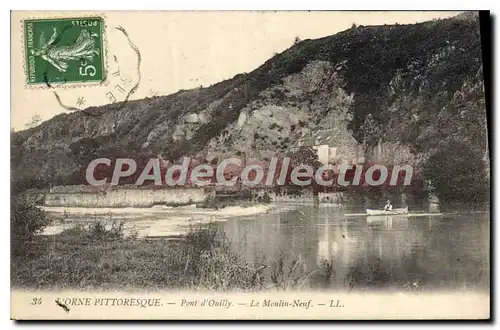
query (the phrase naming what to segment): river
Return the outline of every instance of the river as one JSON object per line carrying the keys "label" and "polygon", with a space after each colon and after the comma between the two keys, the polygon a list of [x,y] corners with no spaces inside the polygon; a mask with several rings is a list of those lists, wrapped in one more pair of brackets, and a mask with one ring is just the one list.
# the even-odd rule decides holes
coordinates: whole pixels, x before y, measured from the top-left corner
{"label": "river", "polygon": [[[239,255],[250,263],[264,263],[282,258],[286,269],[297,263],[291,278],[299,277],[299,281],[316,270],[320,273],[331,273],[330,278],[322,283],[316,283],[319,288],[326,286],[333,289],[368,289],[405,288],[412,291],[431,290],[489,290],[490,216],[488,212],[474,213],[446,213],[442,215],[417,217],[397,216],[368,217],[364,216],[350,217],[343,214],[361,211],[322,206],[301,206],[296,210],[241,219],[233,219],[220,223]],[[314,274],[307,281],[323,282],[324,276]]]}
{"label": "river", "polygon": [[[321,289],[361,290],[388,289],[419,291],[432,290],[489,290],[490,260],[490,212],[448,212],[441,215],[425,216],[346,216],[345,214],[362,212],[361,208],[305,204],[269,204],[246,207],[230,207],[219,210],[198,209],[191,207],[138,209],[134,208],[119,209],[45,208],[56,221],[54,225],[47,228],[43,234],[49,235],[56,234],[77,223],[108,220],[108,224],[113,221],[124,221],[125,234],[136,233],[140,237],[169,237],[183,235],[193,224],[214,222],[225,233],[234,252],[251,265],[267,265],[267,273],[279,278],[281,266],[282,284]],[[418,212],[414,205],[410,212]]]}

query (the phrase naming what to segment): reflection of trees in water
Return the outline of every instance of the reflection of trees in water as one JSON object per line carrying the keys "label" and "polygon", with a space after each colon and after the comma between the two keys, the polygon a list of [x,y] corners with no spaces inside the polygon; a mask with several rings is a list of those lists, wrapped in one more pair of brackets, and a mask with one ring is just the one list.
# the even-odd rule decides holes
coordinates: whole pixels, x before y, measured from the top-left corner
{"label": "reflection of trees in water", "polygon": [[419,263],[420,259],[418,255],[417,248],[414,244],[408,253],[401,254],[401,258],[393,258],[390,256],[376,256],[374,252],[362,259],[357,259],[353,267],[349,268],[346,277],[346,285],[349,289],[358,290],[368,288],[378,288],[411,289],[416,290],[421,289],[428,274],[427,270]]}
{"label": "reflection of trees in water", "polygon": [[427,282],[439,286],[454,287],[462,289],[475,289],[488,287],[490,270],[489,259],[489,214],[465,214],[442,218],[440,222],[433,219],[434,224],[430,226],[424,221],[415,222],[415,225],[422,228],[427,227],[425,239],[415,248],[415,253],[425,264]]}
{"label": "reflection of trees in water", "polygon": [[319,267],[316,286],[321,288],[324,283],[327,287],[335,289],[344,288],[349,289],[355,285],[359,287],[378,287],[413,280],[406,275],[402,265],[403,261],[411,257],[411,246],[423,233],[410,230],[407,216],[386,216],[382,217],[361,218],[349,223],[345,221],[336,224],[330,223],[327,218],[322,226],[318,228],[318,238],[317,263]]}
{"label": "reflection of trees in water", "polygon": [[391,278],[390,274],[386,271],[387,267],[382,264],[382,260],[378,257],[371,256],[364,260],[358,260],[354,267],[350,268],[347,274],[346,279],[346,284],[349,286],[347,287],[356,289],[361,286],[362,287],[380,287],[385,286],[389,283]]}
{"label": "reflection of trees in water", "polygon": [[409,225],[407,217],[392,216],[390,217],[380,217],[379,221],[373,220],[363,232],[363,243],[354,257],[350,266],[346,272],[345,283],[346,288],[357,290],[367,288],[399,288],[406,287],[417,288],[422,281],[426,269],[417,263],[419,259],[416,254],[415,247],[424,235],[422,231]]}
{"label": "reflection of trees in water", "polygon": [[489,271],[488,256],[489,242],[488,219],[475,216],[461,216],[457,215],[448,219],[413,218],[406,230],[395,231],[394,223],[391,231],[377,230],[373,229],[370,234],[365,237],[367,244],[362,253],[358,254],[354,263],[348,270],[345,278],[346,286],[353,290],[392,288],[410,290],[429,290],[446,288],[473,289],[488,287],[489,283]]}
{"label": "reflection of trees in water", "polygon": [[380,217],[368,223],[366,217],[346,220],[341,217],[332,221],[335,212],[329,208],[304,207],[299,210],[269,215],[259,219],[230,221],[223,226],[239,255],[251,264],[268,265],[261,273],[268,281],[272,274],[281,288],[308,289],[340,289],[353,290],[376,289],[420,290],[438,288],[475,288],[489,284],[489,267],[488,263],[489,235],[488,216],[473,215],[446,217]]}
{"label": "reflection of trees in water", "polygon": [[426,270],[418,263],[418,259],[414,254],[410,254],[408,258],[404,258],[400,260],[396,260],[387,258],[382,258],[372,255],[363,260],[357,260],[355,266],[349,269],[346,279],[346,283],[350,289],[357,290],[367,288],[392,288],[399,289],[403,288],[420,289],[425,282]]}

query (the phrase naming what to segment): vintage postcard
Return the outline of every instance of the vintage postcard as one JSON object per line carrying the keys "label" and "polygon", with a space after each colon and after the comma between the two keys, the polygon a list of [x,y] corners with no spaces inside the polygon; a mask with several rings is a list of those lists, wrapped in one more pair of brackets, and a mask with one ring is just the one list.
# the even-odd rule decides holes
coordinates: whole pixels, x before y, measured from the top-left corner
{"label": "vintage postcard", "polygon": [[487,123],[488,103],[483,73],[490,69],[481,41],[488,12],[252,11],[103,11],[12,11],[11,24],[11,318],[16,320],[217,319],[279,320],[296,319],[327,320],[490,319],[490,160]]}

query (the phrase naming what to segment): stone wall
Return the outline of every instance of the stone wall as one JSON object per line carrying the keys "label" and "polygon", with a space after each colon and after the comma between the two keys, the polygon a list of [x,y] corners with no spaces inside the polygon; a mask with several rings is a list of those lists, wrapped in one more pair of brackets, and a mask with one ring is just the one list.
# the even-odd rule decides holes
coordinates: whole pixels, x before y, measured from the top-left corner
{"label": "stone wall", "polygon": [[99,188],[87,186],[59,186],[51,188],[50,192],[45,197],[45,206],[52,206],[83,207],[149,207],[160,204],[169,205],[179,205],[204,202],[205,198],[205,193],[203,188],[179,188],[171,189],[165,188],[121,187],[115,187]]}

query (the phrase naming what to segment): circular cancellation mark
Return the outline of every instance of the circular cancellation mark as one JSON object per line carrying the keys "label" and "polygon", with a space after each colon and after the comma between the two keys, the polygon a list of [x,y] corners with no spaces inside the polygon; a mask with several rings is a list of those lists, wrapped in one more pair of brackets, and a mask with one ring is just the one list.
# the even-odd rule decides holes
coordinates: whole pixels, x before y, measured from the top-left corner
{"label": "circular cancellation mark", "polygon": [[[104,102],[108,104],[119,103],[119,108],[123,107],[129,99],[137,90],[141,81],[140,65],[142,60],[140,50],[131,39],[126,30],[120,26],[115,26],[112,31],[116,32],[121,36],[127,47],[135,56],[115,54],[111,54],[111,65],[106,77],[106,84],[97,85],[105,88],[103,92]],[[85,109],[90,106],[85,98],[84,94],[75,96],[74,91],[79,89],[71,89],[70,96],[64,95],[53,86],[45,78],[45,83],[47,87],[51,88],[54,95],[59,105],[69,111],[81,111],[88,115],[97,116],[103,112],[90,112]],[[134,63],[129,63],[132,56],[134,59]],[[82,58],[82,63],[86,60]]]}

